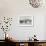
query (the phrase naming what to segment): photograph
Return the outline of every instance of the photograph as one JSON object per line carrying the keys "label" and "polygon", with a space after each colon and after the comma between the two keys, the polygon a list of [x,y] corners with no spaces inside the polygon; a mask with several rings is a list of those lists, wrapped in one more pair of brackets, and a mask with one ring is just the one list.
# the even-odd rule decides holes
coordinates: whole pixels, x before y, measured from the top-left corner
{"label": "photograph", "polygon": [[32,28],[34,21],[33,23],[34,19],[33,21],[34,17],[35,16],[21,16],[17,17],[20,19],[18,19],[19,23],[18,22],[19,26],[31,26]]}

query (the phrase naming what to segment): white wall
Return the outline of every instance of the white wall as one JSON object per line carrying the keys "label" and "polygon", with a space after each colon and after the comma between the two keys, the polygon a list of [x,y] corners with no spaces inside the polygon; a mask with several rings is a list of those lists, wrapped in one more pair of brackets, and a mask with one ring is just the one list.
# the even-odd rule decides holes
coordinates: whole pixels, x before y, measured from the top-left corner
{"label": "white wall", "polygon": [[[11,29],[12,28],[10,32],[10,33],[14,34],[12,35],[14,36],[18,39],[20,40],[21,38],[21,40],[28,39],[29,36],[32,36],[36,33],[38,39],[43,40],[41,39],[45,39],[44,36],[44,32],[46,34],[44,31],[45,30],[44,26],[45,28],[44,24],[45,26],[45,20],[44,22],[45,16],[43,15],[46,15],[46,8],[32,8],[29,4],[28,0],[0,0],[0,16],[4,16],[8,17],[6,16],[13,17],[13,21],[12,25]],[[27,15],[31,16],[29,15],[34,16],[34,27],[19,27],[17,26],[16,28],[17,23],[16,25],[16,18],[18,17],[15,17],[20,15]],[[2,38],[2,37],[1,36],[1,38]]]}
{"label": "white wall", "polygon": [[[34,16],[34,26],[30,27],[31,26],[27,27],[22,27],[18,25],[17,20],[17,18],[20,16],[15,16],[11,17],[13,18],[12,22],[12,26],[10,27],[10,31],[7,32],[9,33],[18,40],[26,40],[30,38],[28,37],[33,37],[34,33],[35,34],[37,35],[37,39],[42,40],[44,40],[44,33],[45,27],[44,29],[45,25],[44,27],[45,22],[44,19],[46,17],[42,16]],[[2,32],[4,32],[2,30],[0,29]],[[1,40],[3,37],[0,38]],[[2,18],[3,18],[3,17],[2,16]],[[0,32],[0,34],[1,34],[1,33]],[[3,33],[3,34],[4,34],[5,33]]]}
{"label": "white wall", "polygon": [[44,39],[46,39],[46,17],[45,15],[45,19],[44,22],[45,20],[44,29]]}
{"label": "white wall", "polygon": [[[16,22],[18,22],[14,19],[16,18],[14,18],[11,31],[10,31],[14,37],[15,36],[17,39],[22,40],[26,40],[30,37],[31,37],[35,34],[36,34],[38,39],[40,40],[44,40],[44,16],[34,16],[34,26],[32,27],[22,27],[18,26]],[[15,22],[14,23],[14,21],[15,21]],[[16,25],[16,26],[15,27],[15,25]]]}
{"label": "white wall", "polygon": [[33,8],[29,5],[29,1],[27,0],[0,0],[0,15],[3,16],[13,16],[23,14],[32,14],[30,15],[34,14],[32,15],[37,15],[40,14],[38,15],[42,14],[45,15],[46,13],[46,8]]}

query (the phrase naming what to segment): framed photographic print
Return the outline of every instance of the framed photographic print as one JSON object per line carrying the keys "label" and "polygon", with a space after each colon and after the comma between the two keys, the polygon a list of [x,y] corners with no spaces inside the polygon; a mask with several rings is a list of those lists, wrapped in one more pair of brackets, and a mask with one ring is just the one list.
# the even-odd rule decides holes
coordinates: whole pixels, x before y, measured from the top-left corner
{"label": "framed photographic print", "polygon": [[34,22],[34,16],[19,16],[18,22],[19,26],[27,26],[25,27],[30,26],[32,27]]}

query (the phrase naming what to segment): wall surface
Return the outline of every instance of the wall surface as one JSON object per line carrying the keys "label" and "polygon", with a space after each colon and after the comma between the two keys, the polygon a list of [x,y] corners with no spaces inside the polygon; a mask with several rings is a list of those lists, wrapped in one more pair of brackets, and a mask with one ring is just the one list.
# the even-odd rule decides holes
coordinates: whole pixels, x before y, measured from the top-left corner
{"label": "wall surface", "polygon": [[[29,37],[31,38],[31,37],[33,37],[34,34],[37,36],[37,39],[39,39],[39,40],[44,40],[45,37],[44,37],[44,34],[45,33],[44,30],[46,29],[44,28],[45,27],[44,24],[45,24],[45,21],[44,21],[45,19],[44,19],[45,17],[44,16],[34,16],[34,22],[33,21],[34,25],[32,27],[31,26],[23,27],[23,26],[18,25],[18,18],[19,16],[14,16],[14,17],[12,17],[13,19],[12,19],[12,25],[11,24],[10,31],[7,32],[10,33],[10,35],[11,35],[16,38],[16,40],[28,40],[29,39]],[[2,31],[3,35],[4,35],[3,31],[0,29],[0,35]],[[0,39],[4,38],[4,37],[0,36]],[[3,17],[2,18],[3,18]],[[2,19],[3,20],[3,19]]]}
{"label": "wall surface", "polygon": [[45,19],[44,30],[44,39],[46,39],[46,17],[45,15]]}
{"label": "wall surface", "polygon": [[46,8],[34,8],[29,5],[29,1],[27,0],[0,0],[0,15],[3,16],[14,16],[23,14],[27,14],[30,15],[28,14],[33,15],[46,15]]}
{"label": "wall surface", "polygon": [[[44,40],[45,38],[45,33],[46,35],[45,31],[45,27],[44,29],[45,25],[45,16],[43,15],[46,15],[46,8],[32,8],[29,4],[28,0],[0,0],[0,16],[3,16],[1,17],[5,16],[8,17],[6,16],[11,17],[13,17],[13,20],[12,25],[10,31],[7,31],[13,35],[14,38],[15,36],[17,40],[26,40],[30,38],[28,37],[32,37],[35,33],[36,34],[38,39],[40,40]],[[29,16],[27,15],[31,16],[34,16],[34,26],[32,27],[19,27],[17,23],[17,17],[21,16],[20,15],[24,16],[22,15],[26,16],[24,15]],[[1,39],[4,37],[0,36],[0,40]],[[0,33],[1,36],[3,34],[1,33]],[[1,30],[0,32],[2,32]],[[1,18],[0,17],[0,19],[1,19]]]}
{"label": "wall surface", "polygon": [[14,36],[19,40],[25,40],[29,39],[30,36],[30,38],[33,37],[34,33],[35,35],[36,33],[37,39],[42,40],[44,40],[44,24],[45,24],[44,20],[44,16],[34,16],[34,26],[32,27],[22,27],[17,24],[17,20],[14,20],[18,18],[17,17],[13,19],[12,28],[10,32],[13,36]]}

